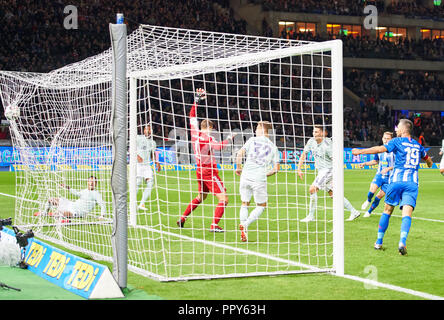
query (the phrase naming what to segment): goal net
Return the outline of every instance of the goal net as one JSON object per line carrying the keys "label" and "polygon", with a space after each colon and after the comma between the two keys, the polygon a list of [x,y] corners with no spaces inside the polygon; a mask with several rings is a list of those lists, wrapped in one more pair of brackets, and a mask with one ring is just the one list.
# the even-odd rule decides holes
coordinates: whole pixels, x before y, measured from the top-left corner
{"label": "goal net", "polygon": [[[128,269],[162,281],[311,272],[343,272],[342,143],[342,49],[339,41],[318,43],[142,25],[128,37],[129,156]],[[4,107],[18,106],[21,114],[10,121],[16,159],[16,222],[23,226],[32,226],[39,236],[104,260],[111,260],[112,196],[109,182],[112,162],[111,119],[111,55],[109,51],[102,54],[46,74],[0,72],[0,91]],[[279,149],[281,171],[267,179],[268,206],[257,220],[248,227],[248,241],[241,241],[239,228],[241,202],[235,160],[237,152],[254,133],[258,122],[264,120],[272,123],[270,139]],[[195,156],[190,133],[190,113],[197,87],[205,89],[207,98],[197,107],[197,123],[209,118],[214,123],[213,138],[221,142],[234,133],[238,133],[223,149],[214,151],[222,187],[229,199],[219,223],[224,232],[209,232],[216,209],[221,203],[212,192],[191,213],[182,227],[177,222],[198,193]],[[313,155],[309,153],[303,168],[302,180],[297,174],[297,163],[307,141],[312,136],[314,124],[322,124],[333,139],[333,198],[320,191],[315,221],[308,223],[301,222],[308,212],[310,186],[316,176]],[[91,176],[97,177],[96,189],[103,199],[102,207],[97,205],[87,214],[67,220],[53,215],[34,215],[46,210],[49,198],[64,198],[75,201],[76,197],[70,189],[86,189]],[[144,174],[138,172],[139,153],[138,144],[145,139],[154,150],[145,149],[149,162]],[[152,129],[149,139],[143,135],[147,124]],[[257,207],[253,197],[248,211]]]}

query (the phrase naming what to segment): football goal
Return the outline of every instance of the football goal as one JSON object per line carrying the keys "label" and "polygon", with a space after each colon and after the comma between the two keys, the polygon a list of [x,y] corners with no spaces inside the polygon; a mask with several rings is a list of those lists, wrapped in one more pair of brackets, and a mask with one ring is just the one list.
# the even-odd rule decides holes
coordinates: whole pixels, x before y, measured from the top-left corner
{"label": "football goal", "polygon": [[[161,281],[168,281],[318,272],[344,273],[343,216],[342,41],[312,42],[142,25],[127,37],[128,151],[128,203],[128,214],[127,244],[129,270]],[[93,258],[112,261],[114,253],[111,239],[113,228],[113,192],[110,186],[113,162],[112,119],[112,54],[111,50],[45,74],[0,71],[0,94],[4,108],[18,108],[19,112],[10,112],[9,120],[15,152],[16,190],[15,222],[23,227],[32,226],[37,236],[89,255]],[[279,149],[280,171],[267,179],[267,206],[258,219],[248,227],[248,241],[241,241],[239,226],[241,201],[239,189],[240,179],[236,172],[236,155],[248,139],[254,136],[258,121],[269,121],[272,128],[269,138]],[[190,112],[197,88],[205,89],[206,97],[196,108],[197,124],[205,120],[213,122],[212,137],[217,143],[236,133],[222,148],[212,151],[220,180],[215,182],[227,197],[219,223],[224,232],[211,232],[210,227],[220,202],[217,196],[198,182],[195,149],[191,141]],[[315,220],[308,223],[300,221],[307,215],[310,198],[308,189],[316,176],[313,154],[308,154],[301,179],[296,172],[299,158],[316,124],[322,125],[333,142],[333,197],[319,191]],[[92,188],[102,198],[87,212],[75,207],[77,214],[66,219],[57,209],[65,199],[75,204],[81,190]],[[188,216],[184,225],[177,222],[198,193],[205,190],[205,198]],[[252,197],[250,211],[257,206]]]}

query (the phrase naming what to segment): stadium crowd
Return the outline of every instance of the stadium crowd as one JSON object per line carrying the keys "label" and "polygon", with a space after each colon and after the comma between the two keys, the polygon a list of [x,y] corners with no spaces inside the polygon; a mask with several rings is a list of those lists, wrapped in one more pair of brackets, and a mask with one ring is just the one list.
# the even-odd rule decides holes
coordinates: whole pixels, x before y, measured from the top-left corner
{"label": "stadium crowd", "polygon": [[345,69],[344,84],[345,86],[360,96],[369,95],[373,96],[377,99],[426,100],[444,100],[444,81],[440,80],[436,74],[432,72],[414,71],[373,70],[363,69],[359,70],[355,69]]}
{"label": "stadium crowd", "polygon": [[417,17],[427,19],[444,20],[444,4],[431,6],[423,5],[417,1],[407,0],[396,0],[386,5],[384,0],[344,0],[326,1],[304,0],[253,0],[252,2],[262,5],[264,10],[269,11],[297,12],[318,14],[345,15],[360,16],[364,15],[364,6],[373,5],[377,7],[379,15],[403,15],[407,18],[413,18]]}
{"label": "stadium crowd", "polygon": [[[234,33],[246,33],[246,21],[236,20],[227,0],[210,1],[206,0],[151,1],[137,0],[123,4],[121,0],[106,1],[102,0],[72,0],[69,4],[78,7],[78,29],[64,29],[63,22],[67,15],[64,11],[66,4],[60,0],[55,1],[39,0],[0,0],[0,17],[5,23],[1,24],[0,70],[46,72],[97,54],[109,48],[108,22],[115,21],[115,12],[124,12],[130,33],[141,23],[157,25]],[[378,141],[383,126],[390,128],[396,119],[390,107],[380,102],[383,98],[444,100],[444,83],[433,73],[391,72],[371,70],[352,70],[345,73],[344,82],[347,87],[363,98],[358,113],[349,112],[350,107],[346,105],[345,116],[346,140]],[[302,108],[316,115],[307,117],[299,115],[293,120],[290,112],[295,106],[285,102],[278,107],[280,112],[271,112],[275,105],[259,101],[251,103],[247,98],[238,101],[217,101],[221,105],[231,106],[240,103],[234,113],[228,109],[210,110],[216,118],[221,119],[219,130],[240,127],[245,123],[258,120],[266,113],[265,119],[274,120],[282,124],[276,129],[284,136],[305,136],[305,127],[318,121],[321,113],[328,113],[329,105],[301,103]],[[444,61],[444,43],[443,39],[413,41],[408,39],[393,41],[386,39],[371,40],[367,37],[344,37],[344,57],[354,57],[438,60]],[[335,1],[291,0],[268,0],[263,3],[266,8],[275,10],[350,15],[360,15],[364,5],[374,4],[383,12],[395,14],[434,14],[441,11],[443,6],[430,9],[402,4],[384,7],[384,1],[339,0]],[[325,39],[310,33],[292,33],[291,39],[318,41],[328,40],[337,37],[330,35]],[[168,114],[163,121],[183,127],[185,118],[168,119]],[[436,124],[437,114],[429,124],[434,132],[442,132],[442,128]],[[263,36],[273,36],[272,29],[263,21]],[[424,135],[426,143],[434,139],[425,126]],[[269,108],[269,113],[256,110],[247,111],[247,105],[258,109]],[[327,97],[310,97],[311,101],[329,100]],[[169,133],[161,129],[156,134],[166,137]],[[164,105],[166,113],[171,108],[180,108],[174,105]],[[299,101],[305,101],[307,97],[300,93]],[[161,117],[160,113],[153,112],[154,119]],[[375,120],[383,124],[379,127],[374,126]],[[292,128],[289,124],[293,122],[299,124]],[[288,34],[282,33],[281,37],[288,38]],[[0,138],[6,135],[2,130]]]}
{"label": "stadium crowd", "polygon": [[110,44],[108,23],[115,21],[116,12],[124,12],[130,33],[141,23],[160,25],[168,27],[176,27],[237,33],[245,33],[247,22],[235,20],[226,0],[220,0],[216,2],[224,9],[218,11],[213,5],[216,1],[200,0],[189,1],[185,0],[170,1],[154,0],[149,1],[139,0],[124,3],[120,0],[94,0],[90,1],[76,0],[69,1],[69,5],[76,6],[78,15],[78,29],[64,29],[64,19],[72,12],[64,13],[66,3],[60,0],[55,1],[39,0],[0,0],[0,18],[3,22],[0,27],[1,40],[0,53],[0,70],[47,72],[71,63],[79,61],[108,49]]}
{"label": "stadium crowd", "polygon": [[[294,40],[315,41],[325,41],[335,39],[341,39],[343,43],[343,51],[344,57],[363,58],[379,58],[392,59],[415,60],[444,61],[444,39],[440,38],[434,39],[420,39],[416,40],[405,38],[401,38],[391,41],[386,38],[371,40],[369,36],[356,37],[338,36],[329,34],[327,37],[323,37],[318,34],[313,34],[309,32],[287,34],[285,28],[281,34],[281,38],[286,38]],[[269,34],[271,30],[266,26],[264,35]]]}

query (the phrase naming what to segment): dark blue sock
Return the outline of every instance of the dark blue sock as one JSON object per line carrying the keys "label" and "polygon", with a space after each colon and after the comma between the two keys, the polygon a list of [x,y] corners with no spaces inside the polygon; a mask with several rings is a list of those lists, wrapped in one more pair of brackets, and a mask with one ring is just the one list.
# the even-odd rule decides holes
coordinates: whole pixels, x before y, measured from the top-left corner
{"label": "dark blue sock", "polygon": [[368,211],[370,214],[379,204],[381,199],[376,196],[374,199],[374,200],[371,206]]}
{"label": "dark blue sock", "polygon": [[384,236],[389,224],[390,215],[386,213],[383,213],[380,219],[378,227],[378,237],[376,243],[377,244],[382,244]]}
{"label": "dark blue sock", "polygon": [[408,216],[406,216],[402,218],[401,228],[400,241],[405,247],[406,245],[406,240],[411,226],[411,222],[412,218]]}
{"label": "dark blue sock", "polygon": [[373,197],[374,193],[373,193],[369,191],[367,196],[368,198],[367,197],[368,202],[372,202],[371,201]]}

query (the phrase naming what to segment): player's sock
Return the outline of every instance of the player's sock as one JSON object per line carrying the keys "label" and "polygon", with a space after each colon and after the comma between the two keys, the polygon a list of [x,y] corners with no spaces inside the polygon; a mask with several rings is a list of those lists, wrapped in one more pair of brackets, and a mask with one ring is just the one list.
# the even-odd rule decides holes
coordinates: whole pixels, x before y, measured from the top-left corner
{"label": "player's sock", "polygon": [[247,220],[243,225],[247,228],[248,228],[248,226],[259,218],[265,209],[265,207],[259,206],[257,206],[251,213]]}
{"label": "player's sock", "polygon": [[48,201],[45,203],[44,214],[48,214],[49,211],[51,207],[51,205],[49,201]]}
{"label": "player's sock", "polygon": [[242,224],[246,223],[245,222],[248,218],[249,213],[248,211],[248,207],[242,205],[240,209],[240,223]]}
{"label": "player's sock", "polygon": [[344,197],[344,206],[347,210],[351,211],[355,210],[353,206],[351,204],[348,199]]}
{"label": "player's sock", "polygon": [[378,207],[379,204],[381,199],[376,196],[374,199],[372,204],[368,211],[370,213],[377,207]]}
{"label": "player's sock", "polygon": [[402,218],[401,228],[400,241],[405,247],[406,245],[406,241],[411,225],[412,218],[410,216],[406,216]]}
{"label": "player's sock", "polygon": [[314,194],[310,194],[309,212],[309,216],[314,217],[315,217],[315,211],[317,207],[317,202],[318,196],[317,198],[317,193],[312,193]]}
{"label": "player's sock", "polygon": [[378,235],[377,239],[376,244],[381,245],[383,242],[383,238],[388,227],[391,215],[387,214],[388,213],[383,213],[380,219],[378,227]]}
{"label": "player's sock", "polygon": [[219,202],[215,210],[212,224],[213,226],[218,224],[222,217],[224,213],[226,205],[228,204],[223,201],[222,201],[220,202]]}
{"label": "player's sock", "polygon": [[186,209],[182,216],[184,219],[193,211],[198,207],[201,202],[199,198],[198,199],[197,197],[193,199]]}
{"label": "player's sock", "polygon": [[146,200],[150,197],[153,185],[153,183],[152,179],[151,179],[147,181],[147,185],[143,192],[141,202],[141,204],[144,204]]}
{"label": "player's sock", "polygon": [[367,197],[368,202],[371,202],[374,195],[375,194],[369,191]]}

